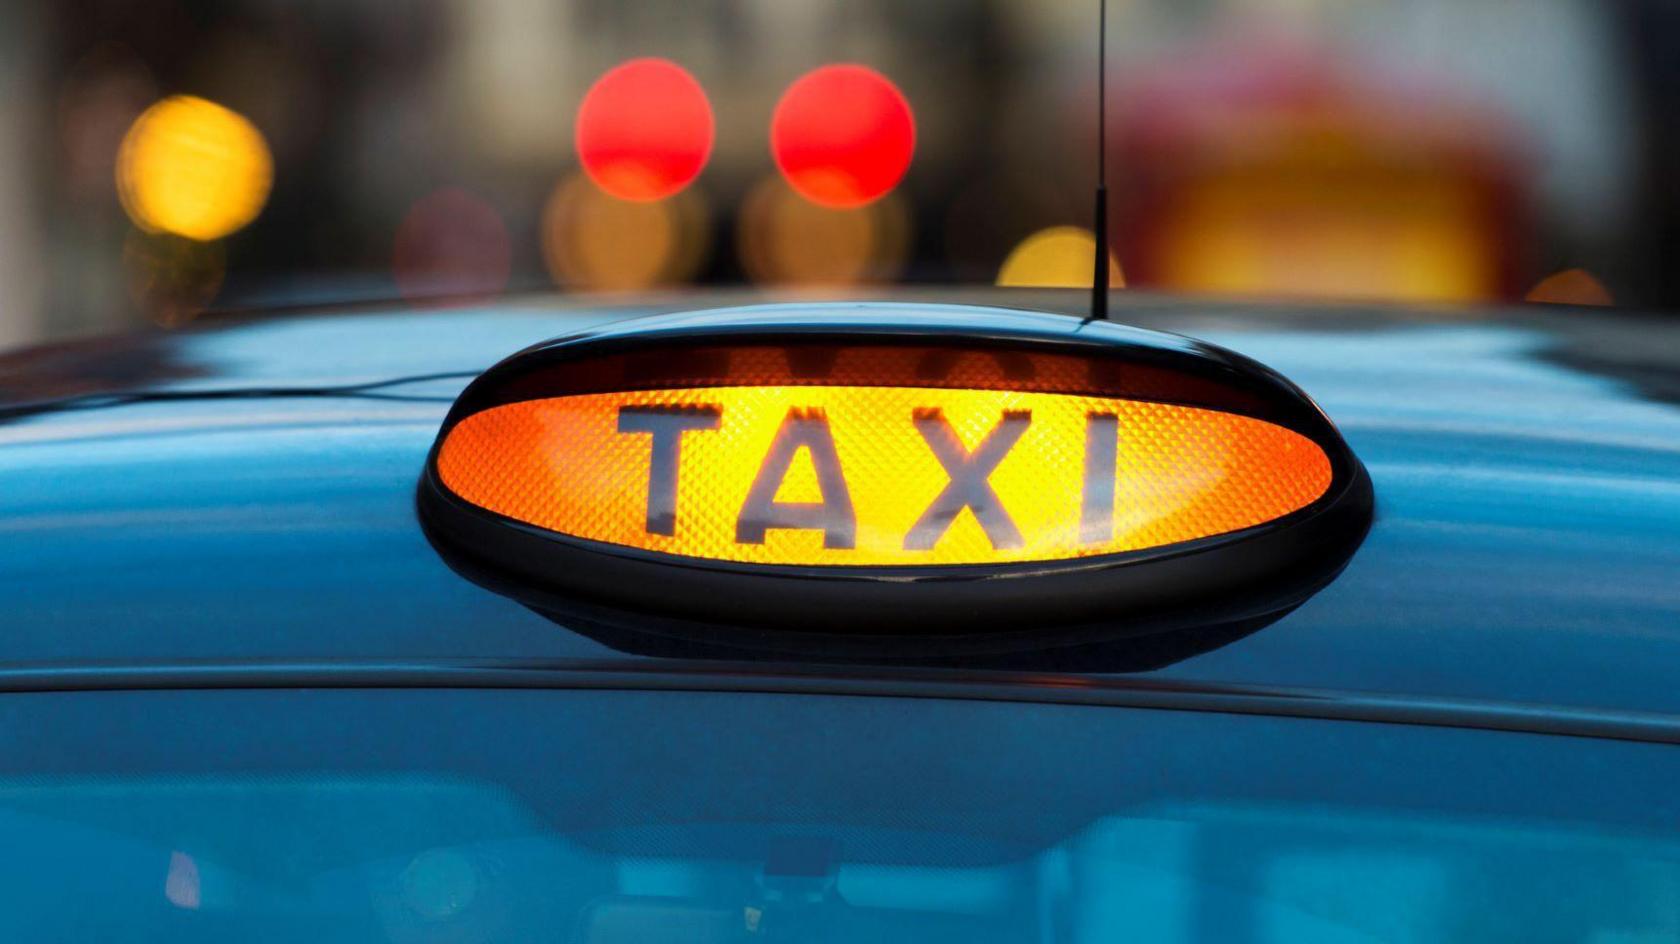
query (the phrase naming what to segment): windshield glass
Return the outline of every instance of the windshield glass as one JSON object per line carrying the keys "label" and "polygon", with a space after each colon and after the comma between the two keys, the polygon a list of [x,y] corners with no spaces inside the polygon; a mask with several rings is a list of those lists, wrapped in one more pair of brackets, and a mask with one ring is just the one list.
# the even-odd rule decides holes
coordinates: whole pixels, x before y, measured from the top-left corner
{"label": "windshield glass", "polygon": [[0,928],[13,939],[424,941],[1071,941],[1075,942],[1656,941],[1680,935],[1680,844],[1673,836],[1680,757],[1666,746],[1404,726],[1060,706],[814,696],[600,692],[222,692],[27,695],[6,700],[8,748],[0,754]]}
{"label": "windshield glass", "polygon": [[[824,0],[671,3],[528,0],[296,3],[270,0],[8,3],[0,29],[0,343],[142,324],[184,325],[233,310],[372,300],[456,304],[532,290],[591,295],[737,286],[853,297],[871,285],[1005,286],[1039,306],[1029,287],[1090,285],[1094,268],[1092,196],[1097,178],[1097,3],[1000,0],[882,3]],[[1298,0],[1115,0],[1109,4],[1105,155],[1115,288],[1207,296],[1489,305],[1527,301],[1671,309],[1680,299],[1671,241],[1679,223],[1676,52],[1680,19],[1664,0],[1392,0],[1344,4]]]}

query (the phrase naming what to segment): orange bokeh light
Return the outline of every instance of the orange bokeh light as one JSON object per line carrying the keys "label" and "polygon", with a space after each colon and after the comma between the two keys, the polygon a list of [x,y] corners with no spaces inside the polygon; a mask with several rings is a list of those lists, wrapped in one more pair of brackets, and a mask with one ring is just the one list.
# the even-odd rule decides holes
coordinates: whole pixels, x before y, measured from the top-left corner
{"label": "orange bokeh light", "polygon": [[130,296],[139,308],[154,321],[166,327],[179,327],[185,325],[209,306],[221,288],[226,274],[226,248],[220,241],[200,241],[167,233],[149,233],[135,228],[125,238],[122,256]]}
{"label": "orange bokeh light", "polygon": [[1610,306],[1614,304],[1613,296],[1600,280],[1584,269],[1572,268],[1548,275],[1525,294],[1524,301],[1534,303],[1586,306]]}
{"label": "orange bokeh light", "polygon": [[[1112,398],[1001,390],[781,385],[750,387],[703,387],[575,395],[507,404],[470,416],[451,429],[441,446],[437,468],[444,485],[469,503],[545,529],[595,541],[677,555],[749,563],[841,566],[967,564],[1066,559],[1168,545],[1258,525],[1310,504],[1329,489],[1332,471],[1325,451],[1299,433],[1257,419],[1193,407]],[[659,448],[646,418],[655,412],[676,424]],[[959,476],[968,495],[990,495],[981,508],[949,499]],[[951,514],[929,517],[943,501]]]}
{"label": "orange bokeh light", "polygon": [[834,208],[856,207],[878,199],[896,186],[909,166],[915,146],[915,124],[910,104],[892,82],[878,72],[860,65],[830,65],[811,71],[789,86],[776,106],[771,123],[771,151],[779,169],[795,191],[815,203]]}
{"label": "orange bokeh light", "polygon": [[564,288],[589,291],[628,291],[690,279],[703,261],[707,232],[707,210],[699,188],[691,188],[662,201],[625,201],[606,194],[578,173],[563,180],[552,193],[543,212],[541,236],[544,258],[555,281]]}
{"label": "orange bokeh light", "polygon": [[703,89],[693,76],[674,62],[653,57],[628,61],[603,74],[585,94],[575,122],[575,146],[586,173],[604,192],[624,200],[649,201],[662,199],[680,191],[698,176],[711,153],[715,134],[713,112]]}
{"label": "orange bokeh light", "polygon": [[753,189],[742,204],[738,227],[738,248],[743,268],[753,281],[766,284],[801,286],[836,286],[890,280],[901,274],[909,248],[911,224],[908,211],[895,194],[863,206],[844,208],[821,207],[799,196],[783,180],[770,176]]}

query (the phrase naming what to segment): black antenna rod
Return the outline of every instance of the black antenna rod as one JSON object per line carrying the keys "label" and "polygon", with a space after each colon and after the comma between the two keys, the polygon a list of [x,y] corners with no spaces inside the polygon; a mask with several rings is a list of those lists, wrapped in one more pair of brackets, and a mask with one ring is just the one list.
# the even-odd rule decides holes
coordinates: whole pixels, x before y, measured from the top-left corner
{"label": "black antenna rod", "polygon": [[1097,143],[1097,180],[1094,223],[1095,251],[1091,310],[1088,320],[1106,320],[1108,316],[1109,266],[1105,146],[1106,142],[1106,0],[1099,0],[1098,114]]}

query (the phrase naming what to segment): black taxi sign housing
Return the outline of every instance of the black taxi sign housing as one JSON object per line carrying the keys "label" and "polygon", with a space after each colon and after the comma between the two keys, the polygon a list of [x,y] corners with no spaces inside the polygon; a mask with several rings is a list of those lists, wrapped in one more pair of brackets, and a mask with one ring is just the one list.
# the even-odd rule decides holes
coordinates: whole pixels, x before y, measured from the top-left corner
{"label": "black taxi sign housing", "polygon": [[1369,524],[1373,496],[1366,472],[1324,414],[1295,386],[1252,360],[1190,339],[1057,315],[955,306],[794,305],[645,318],[534,346],[503,361],[469,384],[451,409],[428,457],[418,493],[421,519],[439,550],[520,597],[580,600],[615,610],[717,625],[848,636],[964,636],[1086,623],[1117,628],[1224,624],[1287,611],[1332,578],[1356,548]]}

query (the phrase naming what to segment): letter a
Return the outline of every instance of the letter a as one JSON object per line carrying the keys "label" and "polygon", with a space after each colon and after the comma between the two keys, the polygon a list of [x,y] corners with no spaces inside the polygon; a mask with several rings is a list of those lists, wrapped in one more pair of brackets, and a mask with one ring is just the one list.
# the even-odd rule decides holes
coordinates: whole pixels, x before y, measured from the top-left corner
{"label": "letter a", "polygon": [[[742,544],[763,544],[768,529],[823,529],[825,549],[852,549],[855,545],[856,521],[850,494],[844,478],[826,416],[818,410],[804,411],[794,408],[786,415],[756,476],[738,516],[735,541]],[[776,502],[774,498],[800,449],[808,450],[815,470],[822,500],[815,503]]]}

